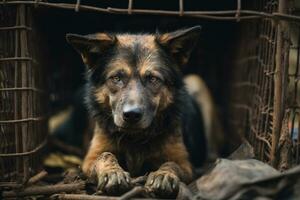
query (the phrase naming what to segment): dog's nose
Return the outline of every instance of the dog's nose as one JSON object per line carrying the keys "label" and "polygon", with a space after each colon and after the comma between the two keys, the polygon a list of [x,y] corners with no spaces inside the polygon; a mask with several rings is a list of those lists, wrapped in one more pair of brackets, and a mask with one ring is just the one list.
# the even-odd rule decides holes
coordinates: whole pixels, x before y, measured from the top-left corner
{"label": "dog's nose", "polygon": [[138,122],[142,117],[142,109],[141,109],[137,107],[130,107],[132,108],[124,109],[123,112],[123,118],[126,122],[133,123]]}

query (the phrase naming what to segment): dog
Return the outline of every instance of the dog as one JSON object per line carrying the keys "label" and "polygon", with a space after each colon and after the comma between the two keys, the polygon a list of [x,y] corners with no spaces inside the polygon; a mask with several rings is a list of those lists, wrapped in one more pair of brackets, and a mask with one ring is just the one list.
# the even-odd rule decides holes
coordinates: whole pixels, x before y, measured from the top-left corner
{"label": "dog", "polygon": [[168,33],[144,34],[127,34],[99,33],[86,35],[70,34],[66,35],[67,40],[81,56],[86,68],[86,77],[85,100],[89,113],[95,124],[93,137],[88,151],[83,161],[82,170],[87,176],[96,178],[99,190],[103,191],[109,194],[119,194],[130,189],[131,185],[131,178],[149,173],[145,186],[157,195],[163,197],[170,197],[178,192],[180,181],[188,183],[193,179],[193,167],[201,166],[206,159],[207,147],[204,131],[205,127],[197,101],[187,90],[183,80],[182,67],[186,65],[192,52],[198,41],[201,27],[197,26]]}

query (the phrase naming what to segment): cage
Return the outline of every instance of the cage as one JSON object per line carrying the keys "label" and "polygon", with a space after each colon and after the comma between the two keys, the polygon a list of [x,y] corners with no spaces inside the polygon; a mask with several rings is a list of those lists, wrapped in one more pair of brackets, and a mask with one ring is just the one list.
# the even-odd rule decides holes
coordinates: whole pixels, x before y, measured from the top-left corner
{"label": "cage", "polygon": [[[145,31],[154,32],[157,28],[162,31],[198,24],[203,25],[203,33],[200,40],[201,47],[197,48],[189,64],[190,68],[185,69],[184,74],[197,73],[205,79],[214,96],[221,111],[224,126],[229,138],[235,143],[240,135],[252,144],[257,158],[272,165],[282,171],[299,163],[299,84],[299,49],[300,39],[298,10],[299,6],[297,1],[275,0],[262,0],[242,2],[241,0],[233,0],[220,3],[216,0],[203,3],[197,1],[167,0],[162,2],[144,1],[105,1],[101,2],[85,1],[37,1],[6,1],[0,2],[0,53],[0,97],[0,126],[0,158],[1,162],[0,181],[2,185],[19,181],[20,176],[24,183],[40,166],[38,153],[45,143],[47,131],[45,109],[48,105],[49,115],[69,103],[74,92],[83,83],[82,74],[83,70],[81,62],[76,54],[66,43],[64,37],[67,32],[87,33],[106,31]],[[46,92],[44,81],[48,83]],[[45,103],[48,98],[51,104]]]}
{"label": "cage", "polygon": [[278,18],[264,18],[259,21],[254,21],[241,24],[239,45],[233,70],[233,79],[230,91],[235,93],[232,96],[231,107],[232,115],[230,124],[237,131],[248,139],[254,147],[257,157],[279,169],[284,170],[298,164],[298,141],[297,106],[298,102],[297,97],[298,89],[297,85],[298,67],[298,40],[295,38],[297,34],[295,30],[298,25],[292,20],[297,18],[287,16],[296,11],[295,2],[279,1],[267,1],[252,5],[257,10],[266,13],[273,14],[279,12],[279,16],[285,17],[285,21]]}
{"label": "cage", "polygon": [[37,35],[34,30],[34,26],[31,13],[31,8],[24,5],[1,5],[0,20],[0,97],[0,168],[0,186],[10,186],[15,187],[25,182],[34,174],[41,169],[40,162],[41,162],[40,151],[46,143],[47,129],[45,111],[45,98],[43,79],[43,70],[38,51],[38,42]]}

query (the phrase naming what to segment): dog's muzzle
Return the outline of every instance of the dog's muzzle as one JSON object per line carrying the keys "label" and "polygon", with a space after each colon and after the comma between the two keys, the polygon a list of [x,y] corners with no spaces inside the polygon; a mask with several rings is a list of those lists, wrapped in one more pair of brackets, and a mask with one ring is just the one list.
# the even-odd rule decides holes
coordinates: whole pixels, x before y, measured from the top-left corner
{"label": "dog's muzzle", "polygon": [[141,108],[137,106],[133,106],[127,105],[128,106],[124,106],[123,111],[123,120],[128,123],[133,124],[138,123],[142,118],[143,112]]}

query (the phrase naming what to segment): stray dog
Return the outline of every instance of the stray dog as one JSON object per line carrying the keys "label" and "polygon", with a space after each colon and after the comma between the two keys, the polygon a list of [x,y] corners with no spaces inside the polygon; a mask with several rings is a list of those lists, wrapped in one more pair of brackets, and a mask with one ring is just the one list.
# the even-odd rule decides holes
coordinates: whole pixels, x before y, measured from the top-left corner
{"label": "stray dog", "polygon": [[87,35],[67,34],[67,41],[79,52],[86,67],[86,104],[91,115],[95,122],[94,135],[82,167],[84,173],[91,177],[97,178],[99,189],[110,194],[119,194],[131,188],[131,178],[151,172],[148,176],[145,186],[159,196],[170,197],[178,191],[180,180],[188,184],[193,178],[193,166],[201,166],[206,158],[207,150],[203,124],[200,111],[196,101],[186,90],[181,71],[182,66],[186,65],[193,49],[197,43],[199,37],[200,27],[196,26],[191,28],[163,34],[122,34],[100,33]]}

